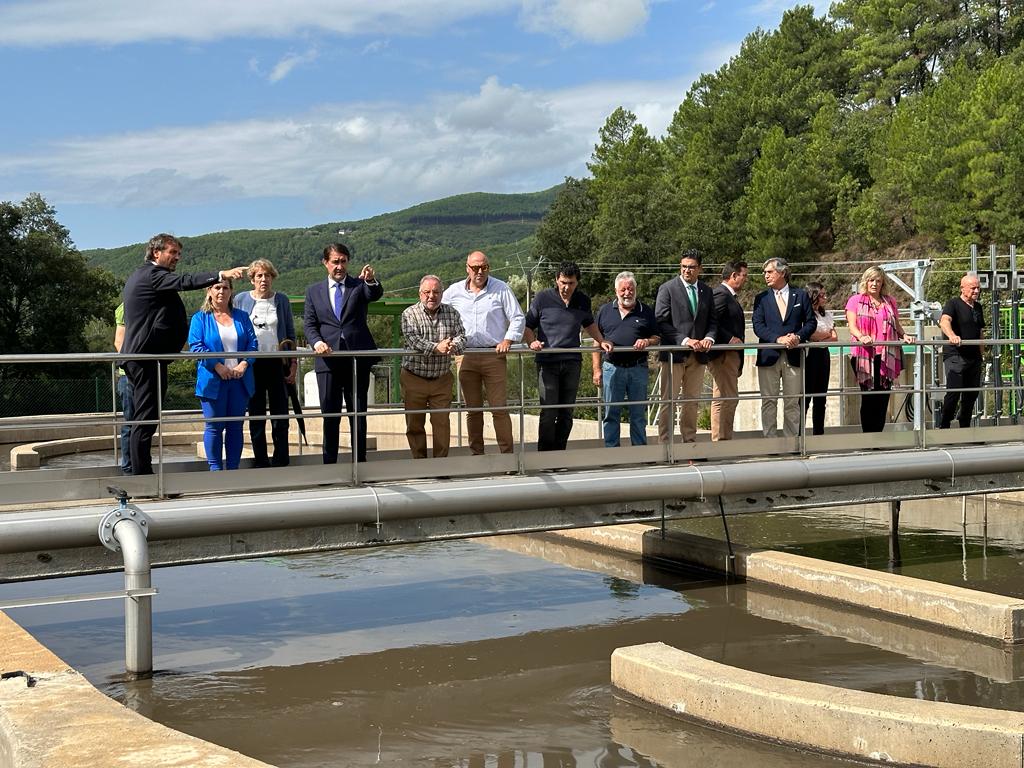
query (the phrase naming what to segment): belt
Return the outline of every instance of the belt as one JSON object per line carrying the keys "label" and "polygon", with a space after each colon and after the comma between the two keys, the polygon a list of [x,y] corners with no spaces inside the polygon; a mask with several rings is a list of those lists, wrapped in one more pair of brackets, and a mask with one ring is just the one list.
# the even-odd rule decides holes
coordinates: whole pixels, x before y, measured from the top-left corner
{"label": "belt", "polygon": [[441,378],[450,373],[450,371],[443,373],[438,376],[434,377],[430,377],[419,374],[407,368],[403,368],[404,371],[409,374],[418,378],[429,381],[435,381]]}
{"label": "belt", "polygon": [[611,363],[614,367],[621,368],[631,368],[639,366],[647,367],[647,359],[640,359],[630,363]]}

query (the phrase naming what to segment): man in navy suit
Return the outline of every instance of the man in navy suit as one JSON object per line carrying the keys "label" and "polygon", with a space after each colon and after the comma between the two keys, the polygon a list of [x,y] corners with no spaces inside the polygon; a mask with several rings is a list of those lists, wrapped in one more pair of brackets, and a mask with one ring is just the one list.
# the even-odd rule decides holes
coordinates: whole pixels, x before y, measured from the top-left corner
{"label": "man in navy suit", "polygon": [[757,355],[758,378],[762,401],[761,410],[763,435],[774,438],[777,434],[777,400],[781,389],[784,399],[784,434],[789,437],[797,437],[803,422],[804,406],[801,400],[803,381],[801,367],[801,354],[797,347],[802,342],[807,342],[818,326],[806,291],[789,285],[790,268],[786,259],[774,258],[766,261],[763,266],[767,289],[755,297],[752,318],[752,327],[760,343],[783,344],[784,349],[759,349]]}
{"label": "man in navy suit", "polygon": [[698,280],[701,271],[702,257],[700,251],[688,250],[681,255],[680,274],[661,285],[656,296],[655,315],[659,325],[662,343],[682,346],[688,349],[658,353],[662,362],[661,377],[661,406],[659,412],[659,443],[668,443],[671,438],[675,416],[675,402],[682,396],[683,401],[679,423],[680,432],[684,442],[696,442],[698,400],[701,393],[709,351],[714,342],[717,326],[713,294],[710,287]]}
{"label": "man in navy suit", "polygon": [[[364,266],[358,278],[346,274],[351,251],[342,243],[333,243],[324,249],[322,259],[328,278],[310,286],[305,293],[304,323],[306,339],[318,357],[315,362],[321,413],[340,414],[343,399],[347,412],[365,412],[367,407],[370,372],[377,357],[329,357],[334,350],[368,350],[377,348],[367,325],[368,304],[381,298],[383,290],[370,265]],[[323,463],[330,464],[337,463],[340,426],[340,416],[323,417]],[[349,416],[351,441],[358,461],[366,462],[366,416]],[[356,383],[353,391],[353,361],[355,361]]]}

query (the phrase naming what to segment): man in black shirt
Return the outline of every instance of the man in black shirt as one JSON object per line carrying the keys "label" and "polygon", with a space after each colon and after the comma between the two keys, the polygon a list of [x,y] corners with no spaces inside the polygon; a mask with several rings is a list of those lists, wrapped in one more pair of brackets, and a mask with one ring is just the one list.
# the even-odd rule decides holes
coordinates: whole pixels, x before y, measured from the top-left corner
{"label": "man in black shirt", "polygon": [[[981,380],[983,347],[979,345],[962,346],[961,341],[981,339],[984,326],[984,313],[978,298],[980,294],[980,280],[974,273],[968,273],[961,279],[959,296],[949,300],[943,307],[939,325],[950,344],[943,346],[943,360],[947,392],[944,398],[940,420],[940,429],[949,428],[959,405],[959,425],[965,428],[970,426]],[[955,391],[968,388],[973,391]]]}
{"label": "man in black shirt", "polygon": [[[625,271],[617,275],[614,282],[616,299],[602,306],[597,312],[596,323],[605,339],[615,345],[617,351],[603,356],[595,351],[592,357],[593,383],[601,389],[605,403],[629,401],[630,445],[646,445],[646,405],[649,372],[647,346],[659,344],[658,326],[653,307],[642,303],[636,297],[636,280],[633,272]],[[621,404],[606,405],[603,421],[603,436],[606,447],[620,446],[620,424]]]}
{"label": "man in black shirt", "polygon": [[[605,341],[592,316],[590,297],[576,289],[581,275],[579,268],[574,262],[563,262],[559,267],[554,287],[543,290],[536,294],[526,316],[524,340],[535,352],[544,349],[578,349],[580,345],[580,330],[585,330],[605,352],[611,352],[613,348],[610,342]],[[582,360],[579,352],[560,354],[541,354],[536,357],[540,406],[571,405],[575,403],[579,385]],[[538,451],[565,450],[573,424],[572,408],[547,408],[541,411],[538,430]]]}

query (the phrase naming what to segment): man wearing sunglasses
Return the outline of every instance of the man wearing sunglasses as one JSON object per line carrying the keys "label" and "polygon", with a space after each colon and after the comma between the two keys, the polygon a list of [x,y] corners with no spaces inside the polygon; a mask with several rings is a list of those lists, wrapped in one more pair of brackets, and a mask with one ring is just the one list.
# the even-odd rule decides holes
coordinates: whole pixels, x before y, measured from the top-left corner
{"label": "man wearing sunglasses", "polygon": [[507,353],[512,344],[521,342],[524,325],[524,314],[513,292],[506,283],[490,274],[489,262],[484,252],[474,251],[467,258],[466,267],[467,279],[454,283],[445,290],[442,301],[458,310],[466,333],[466,347],[490,351],[459,355],[456,359],[459,382],[467,407],[474,409],[467,414],[466,420],[471,452],[475,455],[484,454],[483,415],[482,409],[485,399],[490,408],[496,441],[501,453],[513,453],[513,437],[510,413],[503,408],[507,405]]}

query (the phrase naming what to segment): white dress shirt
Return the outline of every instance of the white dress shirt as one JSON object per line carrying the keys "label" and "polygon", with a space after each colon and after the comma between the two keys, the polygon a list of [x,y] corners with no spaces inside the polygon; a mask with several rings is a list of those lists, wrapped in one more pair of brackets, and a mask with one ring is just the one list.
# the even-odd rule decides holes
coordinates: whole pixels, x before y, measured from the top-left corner
{"label": "white dress shirt", "polygon": [[513,292],[506,283],[490,275],[486,284],[480,292],[470,290],[468,279],[453,283],[443,293],[442,302],[453,306],[460,314],[466,334],[467,347],[474,348],[493,347],[505,339],[517,344],[522,339],[525,322],[524,314]]}

